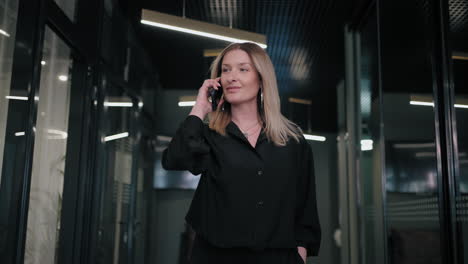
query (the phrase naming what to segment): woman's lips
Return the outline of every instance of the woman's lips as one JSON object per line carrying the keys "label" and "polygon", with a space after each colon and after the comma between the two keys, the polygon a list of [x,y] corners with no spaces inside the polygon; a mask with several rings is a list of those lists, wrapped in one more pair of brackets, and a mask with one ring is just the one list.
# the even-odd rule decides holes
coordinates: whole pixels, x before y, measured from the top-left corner
{"label": "woman's lips", "polygon": [[240,87],[229,87],[225,89],[229,92],[232,92],[236,91],[240,89]]}

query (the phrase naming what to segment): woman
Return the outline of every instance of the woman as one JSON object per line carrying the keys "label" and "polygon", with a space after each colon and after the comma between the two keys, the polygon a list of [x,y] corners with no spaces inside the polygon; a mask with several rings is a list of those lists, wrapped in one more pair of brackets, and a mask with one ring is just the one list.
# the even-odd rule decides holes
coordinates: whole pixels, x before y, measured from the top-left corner
{"label": "woman", "polygon": [[[189,115],[180,126],[168,147],[163,153],[162,164],[166,170],[188,170],[196,175],[201,174],[201,178],[185,220],[197,231],[190,259],[193,264],[203,263],[270,264],[305,263],[306,257],[318,254],[321,232],[317,213],[312,152],[299,127],[284,117],[280,111],[280,102],[273,65],[265,51],[254,43],[234,43],[225,48],[212,64],[211,79],[205,80],[198,93],[197,99]],[[221,89],[223,94],[216,110],[212,112],[212,106],[208,98],[209,89]],[[209,126],[202,121],[209,114]]]}

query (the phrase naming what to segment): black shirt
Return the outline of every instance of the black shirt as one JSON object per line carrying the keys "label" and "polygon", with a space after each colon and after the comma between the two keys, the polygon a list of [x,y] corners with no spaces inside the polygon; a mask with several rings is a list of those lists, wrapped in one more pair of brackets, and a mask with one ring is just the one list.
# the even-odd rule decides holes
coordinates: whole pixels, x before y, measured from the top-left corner
{"label": "black shirt", "polygon": [[254,149],[234,122],[230,122],[226,128],[226,137],[210,129],[198,116],[189,115],[180,126],[168,147],[163,153],[162,164],[166,170],[188,170],[195,175],[202,174],[188,212],[185,218],[197,233],[216,246],[225,248],[236,247],[247,247],[257,251],[266,248],[295,248],[300,245],[306,248],[308,256],[318,256],[321,237],[321,231],[317,212],[315,182],[312,151],[307,141],[302,137],[300,142],[290,138],[286,146],[277,146],[268,140],[262,128]]}

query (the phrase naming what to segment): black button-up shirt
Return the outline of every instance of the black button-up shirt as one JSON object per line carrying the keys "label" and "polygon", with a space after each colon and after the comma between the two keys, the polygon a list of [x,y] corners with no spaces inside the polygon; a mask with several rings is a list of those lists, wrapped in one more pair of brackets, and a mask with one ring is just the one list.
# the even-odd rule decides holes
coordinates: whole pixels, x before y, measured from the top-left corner
{"label": "black button-up shirt", "polygon": [[189,115],[180,126],[168,147],[163,153],[162,160],[163,169],[172,170],[188,170],[195,175],[202,175],[185,219],[197,233],[218,247],[246,247],[256,250],[267,248],[294,248],[298,246],[306,247],[308,256],[317,256],[320,247],[321,231],[317,212],[315,182],[312,151],[307,141],[302,137],[299,143],[291,138],[286,146],[277,146],[268,140],[262,128],[255,147],[250,144],[235,123],[231,121],[226,128],[227,136],[223,136],[212,130],[197,116]]}

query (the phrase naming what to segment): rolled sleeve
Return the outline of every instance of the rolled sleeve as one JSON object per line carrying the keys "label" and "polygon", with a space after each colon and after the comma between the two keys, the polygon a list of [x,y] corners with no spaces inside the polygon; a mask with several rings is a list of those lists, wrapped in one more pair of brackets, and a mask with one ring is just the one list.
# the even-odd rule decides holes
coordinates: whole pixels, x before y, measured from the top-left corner
{"label": "rolled sleeve", "polygon": [[210,151],[210,149],[204,137],[204,127],[205,125],[199,117],[190,114],[182,123],[178,129],[175,135],[172,139],[168,147],[163,151],[162,158],[162,165],[165,170],[189,170],[192,174],[197,175],[201,173],[206,169],[207,157]]}
{"label": "rolled sleeve", "polygon": [[313,154],[309,143],[305,142],[303,150],[301,160],[304,161],[303,172],[300,172],[301,176],[300,181],[299,199],[298,216],[297,216],[295,229],[296,245],[307,249],[307,256],[317,256],[319,252],[321,239],[321,229],[317,209],[316,192]]}

